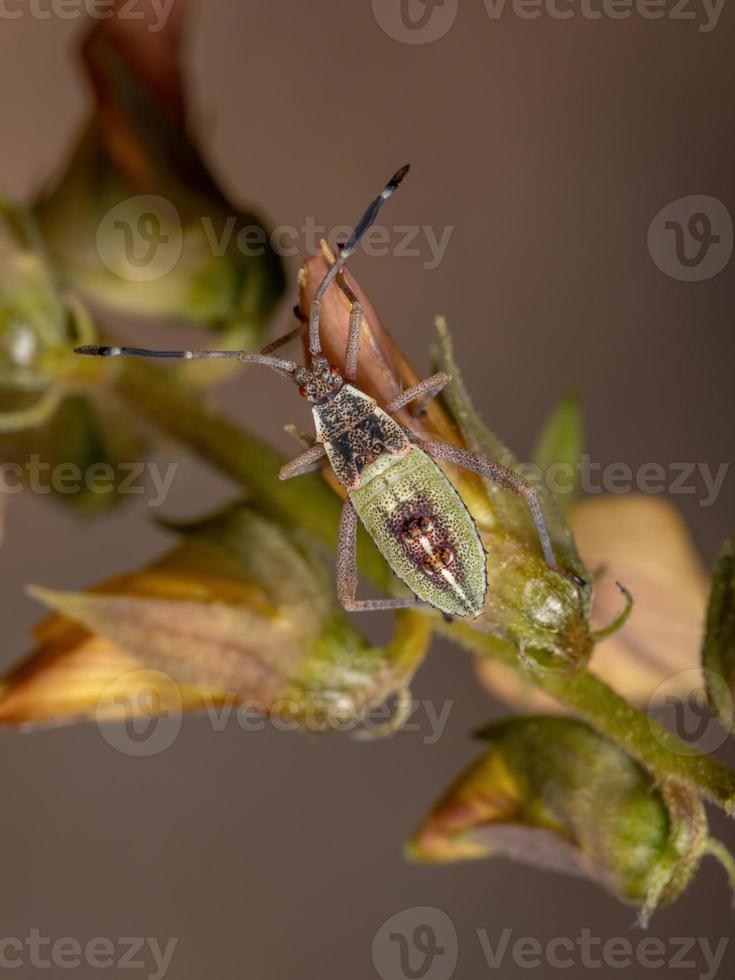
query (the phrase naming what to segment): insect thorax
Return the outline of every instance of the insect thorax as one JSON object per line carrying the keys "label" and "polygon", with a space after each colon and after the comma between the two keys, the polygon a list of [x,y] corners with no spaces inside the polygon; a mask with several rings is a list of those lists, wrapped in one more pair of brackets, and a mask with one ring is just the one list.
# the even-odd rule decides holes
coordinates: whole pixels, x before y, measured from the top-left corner
{"label": "insect thorax", "polygon": [[313,414],[317,439],[324,444],[331,465],[338,479],[348,490],[353,490],[360,485],[363,471],[382,456],[393,457],[406,455],[410,448],[410,444],[401,426],[376,404],[375,400],[346,383],[334,397],[322,404],[313,404]]}

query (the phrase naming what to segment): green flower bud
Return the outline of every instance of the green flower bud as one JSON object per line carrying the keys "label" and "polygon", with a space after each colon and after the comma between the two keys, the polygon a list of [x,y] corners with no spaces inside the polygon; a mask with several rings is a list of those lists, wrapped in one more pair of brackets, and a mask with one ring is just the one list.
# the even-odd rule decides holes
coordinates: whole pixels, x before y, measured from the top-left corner
{"label": "green flower bud", "polygon": [[705,813],[699,796],[675,781],[657,787],[652,777],[619,747],[577,720],[547,716],[509,718],[490,725],[478,735],[488,745],[484,753],[463,773],[438,802],[410,842],[409,855],[416,860],[432,862],[472,859],[504,855],[544,868],[586,875],[602,884],[622,900],[638,906],[643,922],[660,905],[677,897],[689,883],[703,854],[721,847],[708,839]]}
{"label": "green flower bud", "polygon": [[512,453],[481,421],[463,384],[445,321],[437,320],[438,338],[437,365],[453,377],[443,397],[447,408],[468,447],[522,474],[537,487],[557,560],[565,576],[551,571],[544,561],[526,501],[485,480],[486,499],[481,510],[470,496],[465,498],[474,515],[488,555],[488,598],[483,616],[474,624],[478,629],[513,643],[528,666],[546,669],[575,670],[585,665],[591,653],[593,640],[588,623],[591,595],[591,576],[579,559],[571,530],[564,519],[559,504],[540,479],[555,454],[576,452],[581,440],[581,423],[572,403],[566,403],[556,413],[540,440],[540,456],[535,468],[522,467]]}

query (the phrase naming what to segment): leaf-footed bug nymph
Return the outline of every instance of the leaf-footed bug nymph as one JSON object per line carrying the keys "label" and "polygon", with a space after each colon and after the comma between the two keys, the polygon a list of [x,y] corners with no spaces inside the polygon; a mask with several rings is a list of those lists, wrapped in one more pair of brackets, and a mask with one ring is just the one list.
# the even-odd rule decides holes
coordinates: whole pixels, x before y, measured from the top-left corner
{"label": "leaf-footed bug nymph", "polygon": [[[347,611],[395,609],[427,603],[449,616],[478,617],[482,612],[487,591],[486,554],[472,516],[436,460],[444,460],[472,471],[526,498],[547,564],[555,571],[557,566],[536,489],[515,472],[468,449],[453,444],[421,440],[391,416],[420,397],[425,400],[435,397],[451,380],[443,371],[403,391],[383,407],[355,386],[363,316],[360,304],[340,276],[348,259],[384,204],[410,170],[406,165],[393,176],[379,196],[370,205],[316,291],[310,309],[308,325],[309,366],[272,356],[273,352],[305,330],[302,326],[268,345],[259,355],[240,351],[155,351],[126,347],[84,346],[75,352],[86,355],[194,359],[232,358],[266,366],[298,385],[300,394],[311,403],[317,441],[280,470],[280,478],[286,480],[321,468],[326,459],[348,493],[340,520],[336,560],[338,597]],[[359,517],[392,570],[411,590],[415,598],[357,599],[356,530]],[[322,352],[320,340],[320,304],[327,289],[337,277],[351,304],[343,373],[330,364]]]}

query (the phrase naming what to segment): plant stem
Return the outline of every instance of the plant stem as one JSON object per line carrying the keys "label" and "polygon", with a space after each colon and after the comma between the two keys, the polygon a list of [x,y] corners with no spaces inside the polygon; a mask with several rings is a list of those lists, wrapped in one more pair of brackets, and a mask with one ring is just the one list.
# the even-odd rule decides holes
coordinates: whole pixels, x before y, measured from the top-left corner
{"label": "plant stem", "polygon": [[704,853],[708,854],[718,860],[726,872],[732,892],[735,894],[735,860],[733,856],[726,846],[718,840],[708,837],[705,846]]}
{"label": "plant stem", "polygon": [[528,671],[519,664],[517,651],[508,643],[486,634],[482,634],[461,623],[437,625],[437,629],[468,649],[498,661],[516,670],[523,670],[524,676],[540,689],[571,710],[598,731],[616,742],[661,780],[673,778],[683,782],[711,801],[720,805],[731,815],[735,814],[735,772],[691,746],[641,712],[596,676],[587,670],[572,674],[556,672]]}
{"label": "plant stem", "polygon": [[[173,374],[137,361],[126,361],[116,376],[115,390],[137,414],[197,452],[219,470],[235,479],[264,511],[290,525],[304,529],[328,546],[334,547],[341,502],[319,475],[309,475],[284,483],[277,478],[283,460],[266,445],[202,403],[199,394]],[[574,674],[526,671],[519,662],[517,652],[511,644],[477,631],[459,621],[448,625],[436,619],[435,627],[467,649],[495,659],[516,670],[521,670],[532,682],[624,748],[659,779],[678,778],[730,813],[735,812],[735,772],[702,754],[647,717],[587,670]],[[361,571],[384,590],[391,580],[389,569],[365,534],[361,536],[359,551]]]}

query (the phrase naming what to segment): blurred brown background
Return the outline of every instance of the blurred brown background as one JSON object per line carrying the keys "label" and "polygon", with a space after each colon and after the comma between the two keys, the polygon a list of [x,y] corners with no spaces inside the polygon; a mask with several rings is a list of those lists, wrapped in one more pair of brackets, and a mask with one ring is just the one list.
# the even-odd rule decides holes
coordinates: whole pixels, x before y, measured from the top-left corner
{"label": "blurred brown background", "polygon": [[[383,218],[387,226],[414,224],[453,229],[446,253],[434,269],[425,238],[419,256],[357,257],[352,268],[418,367],[427,370],[434,314],[447,314],[469,387],[486,419],[523,456],[555,399],[570,382],[583,392],[590,452],[596,461],[721,464],[733,459],[733,259],[717,277],[684,282],[660,271],[646,248],[649,223],[664,205],[690,194],[711,195],[735,213],[732,107],[735,10],[728,3],[711,31],[702,5],[688,5],[696,19],[586,19],[574,3],[571,19],[521,19],[508,8],[494,21],[480,2],[461,2],[452,28],[432,43],[410,44],[389,35],[378,20],[397,23],[397,4],[210,0],[196,5],[185,62],[195,123],[207,159],[234,198],[263,209],[273,224],[301,225],[308,215],[330,227],[352,221],[389,174],[407,160],[415,170]],[[216,733],[204,718],[187,718],[173,746],[150,758],[129,757],[111,748],[93,725],[31,735],[2,733],[2,936],[26,936],[33,927],[50,937],[180,937],[167,977],[372,978],[371,939],[388,915],[411,906],[438,906],[453,918],[459,939],[458,977],[528,974],[509,957],[499,972],[485,964],[476,930],[486,929],[493,945],[507,926],[518,936],[642,936],[632,928],[634,914],[591,885],[500,861],[434,868],[405,864],[399,846],[441,788],[476,752],[468,733],[504,710],[477,686],[466,654],[437,641],[414,686],[415,696],[454,703],[440,741],[427,745],[428,726],[376,744],[242,731],[233,723]],[[0,115],[4,140],[0,180],[6,193],[27,199],[55,172],[84,118],[90,101],[74,52],[84,21],[34,17],[26,9],[17,20],[0,18]],[[148,525],[152,511],[142,501],[89,527],[29,494],[13,501],[1,562],[3,665],[17,659],[41,610],[22,593],[28,581],[71,589],[134,566],[157,552],[167,537]],[[654,917],[651,933],[664,937],[728,937],[733,925],[723,873],[709,861],[683,899]],[[252,372],[217,397],[231,412],[287,450],[284,422],[308,420],[303,404],[271,374]],[[708,564],[733,525],[733,473],[714,506],[701,507],[702,490],[677,498]],[[230,497],[234,488],[185,458],[165,508],[166,515],[192,514]],[[287,326],[300,254],[289,260],[292,291],[282,305],[278,326]],[[683,975],[707,975],[703,954],[694,949]],[[713,813],[713,829],[735,845],[732,825]],[[733,976],[735,942],[720,966],[719,977]],[[381,618],[364,624],[378,636],[389,628]],[[534,972],[545,978],[559,972],[547,964]],[[577,960],[568,977],[590,972]],[[173,445],[160,458],[180,458]]]}

